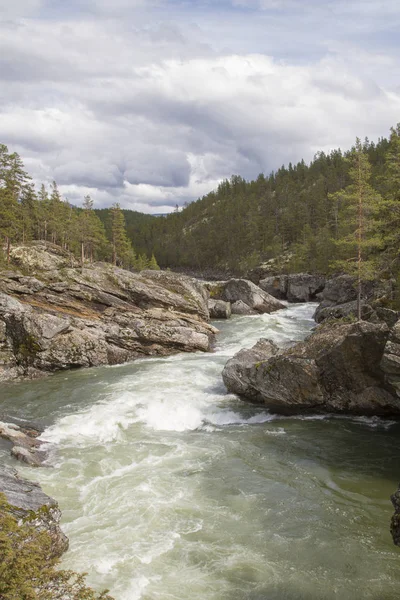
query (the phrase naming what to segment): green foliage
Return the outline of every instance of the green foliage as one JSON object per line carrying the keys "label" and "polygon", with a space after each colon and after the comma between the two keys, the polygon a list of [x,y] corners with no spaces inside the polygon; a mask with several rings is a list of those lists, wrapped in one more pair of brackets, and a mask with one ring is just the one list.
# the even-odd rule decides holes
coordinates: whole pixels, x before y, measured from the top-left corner
{"label": "green foliage", "polygon": [[54,600],[66,598],[70,600],[113,600],[106,592],[97,593],[85,585],[84,575],[58,569],[59,560],[52,557],[51,549],[52,543],[49,534],[43,531],[39,531],[27,521],[21,523],[12,515],[12,507],[8,504],[4,495],[0,493],[0,600]]}

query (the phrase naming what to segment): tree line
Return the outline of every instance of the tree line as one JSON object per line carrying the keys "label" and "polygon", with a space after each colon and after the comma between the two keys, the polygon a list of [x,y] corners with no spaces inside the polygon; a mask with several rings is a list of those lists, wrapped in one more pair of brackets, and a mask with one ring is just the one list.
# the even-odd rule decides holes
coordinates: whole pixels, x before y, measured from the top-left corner
{"label": "tree line", "polygon": [[37,191],[29,175],[25,170],[23,163],[17,152],[10,153],[6,145],[0,144],[0,238],[4,252],[3,260],[10,261],[10,249],[13,244],[41,241],[52,243],[74,254],[80,261],[82,266],[86,263],[98,260],[109,261],[118,266],[140,270],[147,268],[159,269],[154,254],[137,253],[127,233],[124,214],[117,202],[107,212],[105,220],[100,219],[94,208],[93,200],[89,195],[85,196],[81,208],[73,206],[67,199],[63,198],[54,180],[48,190],[43,183]]}
{"label": "tree line", "polygon": [[276,259],[277,269],[283,272],[305,271],[326,274],[342,271],[358,274],[364,279],[380,275],[399,278],[400,269],[399,244],[400,240],[400,125],[391,129],[389,139],[383,138],[376,142],[358,140],[349,151],[334,150],[329,153],[319,152],[309,164],[302,160],[294,165],[283,166],[269,175],[260,174],[254,181],[247,181],[238,175],[222,182],[216,190],[165,217],[142,221],[140,229],[136,234],[145,248],[152,248],[161,267],[187,267],[201,272],[210,267],[242,273],[269,259]]}

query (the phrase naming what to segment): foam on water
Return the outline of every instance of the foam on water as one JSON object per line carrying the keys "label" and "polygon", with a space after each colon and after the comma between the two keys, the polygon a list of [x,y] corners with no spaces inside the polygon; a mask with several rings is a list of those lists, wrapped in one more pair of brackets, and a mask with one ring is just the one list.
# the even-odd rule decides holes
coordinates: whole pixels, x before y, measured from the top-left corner
{"label": "foam on water", "polygon": [[[357,597],[392,600],[391,592],[399,588],[398,567],[389,568],[388,557],[395,554],[385,545],[386,582],[378,581],[383,562],[368,540],[374,538],[382,509],[382,497],[366,502],[369,512],[363,515],[364,537],[360,542],[360,523],[357,502],[379,485],[393,491],[385,473],[374,478],[367,472],[356,487],[352,466],[359,445],[359,462],[365,469],[365,447],[370,448],[369,437],[364,446],[364,431],[385,432],[380,420],[363,419],[343,420],[317,415],[284,418],[239,400],[224,389],[220,373],[227,359],[242,347],[251,347],[260,337],[269,338],[282,346],[305,337],[313,325],[314,305],[297,305],[271,315],[240,317],[218,324],[221,334],[214,354],[181,354],[165,359],[140,360],[130,365],[93,371],[93,379],[84,379],[82,407],[66,398],[64,409],[58,407],[57,419],[41,436],[56,445],[56,468],[34,471],[46,491],[59,500],[63,513],[63,526],[70,539],[70,549],[63,559],[64,567],[87,571],[92,585],[110,588],[115,600],[152,600],[168,598],[179,600],[239,600],[250,598],[299,600],[303,598],[346,599]],[[330,459],[341,466],[340,476],[329,465]],[[72,388],[75,376],[79,387],[79,375],[70,374],[67,382]],[[349,563],[353,569],[352,578],[345,578]],[[89,402],[85,395],[87,388],[92,395]],[[378,458],[382,443],[374,449]],[[368,596],[370,589],[382,595]]]}

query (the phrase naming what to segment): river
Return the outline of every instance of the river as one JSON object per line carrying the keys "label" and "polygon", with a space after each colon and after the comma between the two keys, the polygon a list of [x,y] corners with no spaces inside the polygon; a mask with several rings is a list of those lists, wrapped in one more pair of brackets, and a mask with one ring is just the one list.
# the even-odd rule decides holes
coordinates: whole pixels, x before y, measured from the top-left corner
{"label": "river", "polygon": [[[47,427],[43,437],[55,444],[51,460],[54,468],[34,470],[23,466],[18,469],[23,475],[40,481],[44,491],[57,499],[63,512],[62,526],[70,539],[70,549],[63,559],[62,566],[88,572],[88,582],[99,589],[107,586],[116,600],[394,600],[400,596],[400,550],[393,546],[388,528],[392,510],[389,499],[400,478],[400,424],[373,419],[312,417],[278,418],[225,392],[220,373],[227,359],[241,347],[250,347],[261,337],[269,337],[281,345],[304,338],[313,325],[313,305],[303,303],[271,315],[240,317],[216,324],[221,331],[214,354],[182,354],[165,359],[145,359],[127,365],[61,373],[43,380],[3,387],[2,411],[39,421]],[[4,447],[0,449],[2,460],[15,466]]]}

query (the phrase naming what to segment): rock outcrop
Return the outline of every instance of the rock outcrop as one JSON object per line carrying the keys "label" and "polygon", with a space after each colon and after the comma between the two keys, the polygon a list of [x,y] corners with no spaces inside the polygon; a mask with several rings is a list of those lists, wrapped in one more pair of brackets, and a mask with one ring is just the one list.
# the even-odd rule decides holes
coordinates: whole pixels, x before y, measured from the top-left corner
{"label": "rock outcrop", "polygon": [[393,392],[400,400],[400,318],[391,330],[389,337],[384,349],[383,357],[381,363],[381,367],[385,375],[385,379],[386,383]]}
{"label": "rock outcrop", "polygon": [[271,276],[264,279],[260,280],[258,286],[271,295],[279,299],[284,299],[290,302],[304,302],[315,301],[319,293],[324,289],[325,283],[325,279],[323,276],[305,273],[298,273],[298,274]]}
{"label": "rock outcrop", "polygon": [[231,280],[220,282],[214,282],[207,284],[211,298],[215,300],[219,299],[232,304],[232,314],[249,314],[270,313],[285,308],[285,306],[275,298],[250,281],[245,279],[229,279]]}
{"label": "rock outcrop", "polygon": [[179,351],[210,351],[216,329],[209,324],[208,295],[204,285],[188,277],[169,272],[152,272],[133,273],[101,262],[86,266],[83,270],[78,268],[69,255],[58,248],[37,244],[12,249],[11,259],[20,270],[0,272],[0,381],[11,380],[22,376],[33,377],[42,373],[71,368],[116,364],[145,356],[167,355]]}
{"label": "rock outcrop", "polygon": [[[357,317],[357,296],[356,281],[354,277],[345,274],[333,277],[327,281],[323,290],[318,296],[321,302],[314,315],[316,322],[320,323],[327,319],[335,319],[352,316]],[[393,292],[393,282],[390,280],[379,281],[363,282],[361,292],[361,312],[363,320],[368,320],[372,322],[385,321],[390,327],[397,320],[396,313],[385,308],[383,304],[392,298]]]}
{"label": "rock outcrop", "polygon": [[19,477],[14,469],[0,465],[0,493],[4,494],[9,505],[11,514],[18,519],[24,519],[40,531],[45,531],[50,535],[52,542],[52,554],[55,558],[61,556],[68,548],[68,539],[62,531],[59,525],[61,516],[61,512],[56,501],[44,493],[39,484],[27,480]]}
{"label": "rock outcrop", "polygon": [[400,398],[385,384],[385,374],[381,366],[381,362],[389,335],[389,328],[384,324],[376,324],[362,322],[353,324],[337,324],[319,328],[309,339],[273,356],[268,348],[263,359],[262,347],[254,348],[258,353],[252,358],[251,354],[238,354],[228,362],[223,372],[223,378],[228,390],[239,394],[248,399],[265,404],[271,411],[284,414],[290,414],[302,412],[335,413],[390,416],[400,414]]}
{"label": "rock outcrop", "polygon": [[208,307],[211,320],[212,319],[230,319],[232,312],[231,303],[220,300],[208,299]]}

